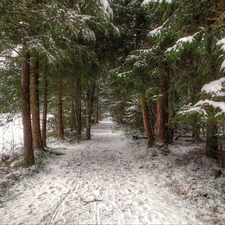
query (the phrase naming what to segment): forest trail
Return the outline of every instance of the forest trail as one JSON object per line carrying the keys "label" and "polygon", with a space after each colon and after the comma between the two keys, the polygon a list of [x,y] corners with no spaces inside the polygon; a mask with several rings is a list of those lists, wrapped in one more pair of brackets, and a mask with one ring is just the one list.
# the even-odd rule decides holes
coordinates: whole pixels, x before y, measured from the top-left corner
{"label": "forest trail", "polygon": [[146,153],[139,150],[138,145],[125,135],[120,129],[116,129],[109,117],[98,124],[93,126],[92,132],[93,136],[91,141],[83,141],[78,144],[63,144],[56,150],[66,154],[58,156],[52,154],[48,160],[46,167],[40,171],[35,171],[35,168],[31,169],[31,175],[25,176],[11,187],[6,189],[6,195],[1,200],[0,211],[1,225],[8,224],[44,224],[49,225],[64,224],[68,225],[73,224],[180,224],[201,224],[194,219],[194,212],[187,209],[181,200],[172,193],[163,189],[156,181],[147,169],[142,167],[142,159]]}

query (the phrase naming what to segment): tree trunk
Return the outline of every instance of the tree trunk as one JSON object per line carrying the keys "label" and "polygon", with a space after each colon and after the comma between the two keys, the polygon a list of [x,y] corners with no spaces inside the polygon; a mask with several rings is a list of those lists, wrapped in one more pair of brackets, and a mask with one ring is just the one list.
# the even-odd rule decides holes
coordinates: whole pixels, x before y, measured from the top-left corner
{"label": "tree trunk", "polygon": [[206,145],[206,156],[211,158],[218,159],[220,158],[219,149],[219,145],[217,133],[218,133],[217,122],[215,118],[210,116],[209,117],[207,120],[207,128]]}
{"label": "tree trunk", "polygon": [[21,92],[22,112],[23,133],[24,139],[24,159],[27,166],[31,166],[35,164],[34,152],[33,151],[32,133],[30,105],[30,56],[28,52],[23,49],[22,54],[22,66],[21,87]]}
{"label": "tree trunk", "polygon": [[166,141],[165,124],[165,118],[164,113],[165,115],[164,108],[164,102],[161,100],[157,102],[157,107],[156,124],[156,134],[157,142],[162,142],[160,141],[164,142]]}
{"label": "tree trunk", "polygon": [[91,139],[91,131],[92,119],[92,115],[94,99],[95,89],[95,85],[92,85],[91,91],[89,88],[88,91],[86,94],[86,139],[89,140]]}
{"label": "tree trunk", "polygon": [[148,147],[152,147],[154,142],[154,140],[151,124],[149,117],[148,108],[146,99],[145,95],[145,91],[142,91],[141,93],[141,97],[142,113],[144,129],[148,140]]}
{"label": "tree trunk", "polygon": [[62,92],[62,80],[61,80],[58,86],[59,90],[58,89],[58,94],[57,111],[57,133],[58,139],[64,140],[62,139],[64,139],[64,135],[63,118],[63,109]]}
{"label": "tree trunk", "polygon": [[159,94],[161,95],[160,98],[157,103],[157,107],[156,124],[156,141],[158,142],[162,142],[166,144],[168,144],[168,97],[166,93],[166,92],[168,89],[168,82],[165,76],[161,74],[160,79],[160,88],[161,90]]}
{"label": "tree trunk", "polygon": [[99,103],[97,103],[96,112],[96,123],[100,123],[98,122],[102,120],[101,110],[101,108],[99,104]]}
{"label": "tree trunk", "polygon": [[39,100],[39,81],[38,66],[38,62],[36,59],[32,59],[31,62],[31,72],[30,85],[31,105],[32,121],[32,125],[33,145],[33,149],[35,150],[39,149],[43,149],[43,144],[41,135],[40,120]]}
{"label": "tree trunk", "polygon": [[[95,123],[99,123],[99,108],[100,110],[99,106],[100,108],[99,99],[96,100],[95,116]],[[97,99],[99,96],[99,89],[100,88],[96,87],[96,93]]]}
{"label": "tree trunk", "polygon": [[71,131],[72,131],[76,130],[76,126],[77,128],[76,123],[76,116],[74,104],[74,96],[72,96],[71,101],[71,109],[70,110],[71,114],[71,118],[70,127]]}
{"label": "tree trunk", "polygon": [[91,99],[90,94],[91,96],[90,90],[86,93],[86,139],[89,140],[91,139],[91,104],[90,97]]}
{"label": "tree trunk", "polygon": [[75,99],[76,97],[75,104],[76,121],[77,125],[77,136],[80,141],[82,134],[82,115],[81,106],[82,108],[81,103],[81,90],[82,92],[81,83],[81,79],[79,78],[77,78],[75,90]]}
{"label": "tree trunk", "polygon": [[98,103],[97,103],[95,115],[95,123],[99,123],[99,118],[98,116],[99,112],[99,107]]}
{"label": "tree trunk", "polygon": [[75,79],[71,78],[71,91],[72,89],[71,97],[70,102],[71,100],[71,106],[70,113],[71,111],[70,127],[71,131],[75,131],[77,126],[76,116],[75,107],[75,93],[74,80]]}
{"label": "tree trunk", "polygon": [[46,75],[44,75],[44,86],[43,93],[44,91],[43,102],[43,112],[42,129],[42,135],[43,147],[46,147],[47,145],[46,141],[47,139],[47,115],[48,107],[47,98],[48,92],[47,94],[48,88],[48,83]]}
{"label": "tree trunk", "polygon": [[169,123],[168,132],[168,143],[173,143],[174,131],[174,124],[171,123],[173,123],[174,113],[175,115],[174,110],[174,101],[173,90],[170,90],[168,96],[168,125]]}

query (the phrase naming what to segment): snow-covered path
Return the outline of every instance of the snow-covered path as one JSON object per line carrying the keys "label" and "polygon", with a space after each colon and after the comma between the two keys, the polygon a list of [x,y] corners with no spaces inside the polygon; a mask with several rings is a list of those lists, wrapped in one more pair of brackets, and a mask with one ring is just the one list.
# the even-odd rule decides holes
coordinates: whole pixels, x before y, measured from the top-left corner
{"label": "snow-covered path", "polygon": [[200,224],[194,217],[194,212],[186,208],[183,201],[161,187],[147,169],[142,167],[143,151],[139,150],[138,146],[125,136],[123,131],[116,129],[114,125],[109,118],[92,127],[92,132],[93,136],[91,141],[84,141],[78,144],[65,144],[58,147],[59,151],[66,154],[58,156],[51,155],[45,169],[40,171],[31,170],[31,175],[23,177],[20,181],[15,183],[12,187],[6,189],[6,195],[0,202],[0,224],[64,224],[68,225],[73,224]]}

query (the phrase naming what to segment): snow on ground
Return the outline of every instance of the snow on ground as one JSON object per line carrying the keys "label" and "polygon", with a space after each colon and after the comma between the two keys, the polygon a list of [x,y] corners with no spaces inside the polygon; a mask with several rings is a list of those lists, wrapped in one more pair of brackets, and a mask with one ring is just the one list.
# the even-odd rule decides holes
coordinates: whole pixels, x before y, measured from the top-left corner
{"label": "snow on ground", "polygon": [[[44,224],[48,225],[59,224],[177,224],[223,224],[225,207],[225,177],[214,179],[213,168],[209,161],[201,156],[200,145],[198,149],[195,145],[188,146],[182,141],[170,146],[171,153],[167,157],[152,149],[147,149],[145,140],[133,140],[107,118],[99,124],[93,126],[92,133],[92,140],[88,141],[65,143],[59,143],[50,147],[64,155],[47,154],[47,163],[43,168],[35,166],[28,169],[20,169],[16,171],[12,168],[0,167],[0,212],[1,224]],[[186,153],[191,149],[190,154]]]}
{"label": "snow on ground", "polygon": [[20,115],[19,114],[15,115],[8,113],[2,114],[4,113],[0,114],[0,164],[7,157],[12,157],[22,152],[23,134],[22,120]]}

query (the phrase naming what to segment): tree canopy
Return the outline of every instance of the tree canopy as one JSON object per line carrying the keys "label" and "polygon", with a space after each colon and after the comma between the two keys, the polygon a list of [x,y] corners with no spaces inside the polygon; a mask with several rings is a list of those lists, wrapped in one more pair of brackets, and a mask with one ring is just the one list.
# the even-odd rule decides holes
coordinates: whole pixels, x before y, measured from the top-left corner
{"label": "tree canopy", "polygon": [[[219,143],[224,141],[220,131],[223,126],[224,100],[223,90],[224,86],[225,50],[225,35],[224,31],[225,7],[224,1],[202,0],[110,0],[86,0],[82,1],[76,0],[63,1],[59,0],[21,0],[11,1],[1,0],[0,5],[0,65],[2,80],[0,87],[0,108],[2,112],[15,112],[20,113],[23,107],[18,104],[20,97],[20,88],[17,82],[21,75],[21,66],[25,61],[30,69],[30,76],[36,72],[39,83],[32,86],[37,98],[30,103],[31,108],[38,101],[39,114],[44,112],[54,114],[55,121],[50,125],[54,128],[50,131],[60,139],[72,134],[74,138],[91,138],[91,124],[98,121],[105,114],[110,113],[114,121],[124,125],[133,130],[138,130],[147,134],[149,146],[157,145],[162,142],[166,147],[164,153],[168,153],[167,145],[172,142],[175,134],[181,124],[187,124],[188,129],[197,141],[200,137],[203,129],[207,128],[206,145],[206,154],[218,159],[220,155],[219,150]],[[22,56],[25,51],[28,55],[26,59]],[[215,145],[210,145],[209,138]],[[214,130],[209,129],[214,126]]]}

